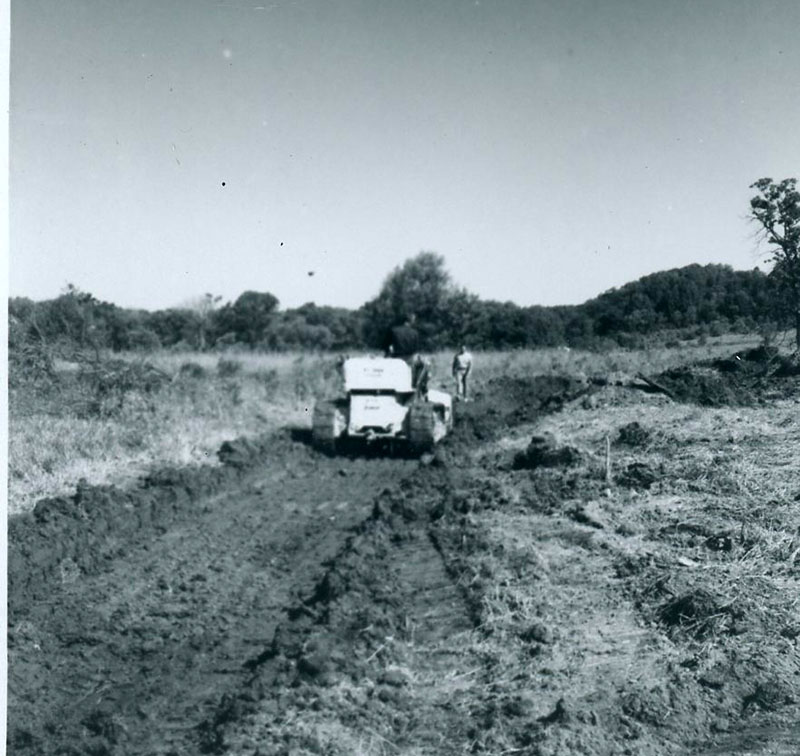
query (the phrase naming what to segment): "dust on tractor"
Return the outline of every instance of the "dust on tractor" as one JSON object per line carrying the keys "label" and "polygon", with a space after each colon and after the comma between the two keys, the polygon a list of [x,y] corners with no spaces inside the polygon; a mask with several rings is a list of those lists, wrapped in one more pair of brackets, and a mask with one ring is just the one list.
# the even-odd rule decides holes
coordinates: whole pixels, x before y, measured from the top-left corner
{"label": "dust on tractor", "polygon": [[368,442],[386,442],[392,446],[403,445],[409,447],[414,454],[428,452],[449,432],[453,425],[452,397],[444,391],[429,390],[422,396],[412,384],[412,369],[404,360],[393,358],[349,358],[343,364],[345,396],[334,400],[318,401],[314,409],[312,424],[312,440],[315,447],[328,453],[334,453],[339,442],[347,439]]}

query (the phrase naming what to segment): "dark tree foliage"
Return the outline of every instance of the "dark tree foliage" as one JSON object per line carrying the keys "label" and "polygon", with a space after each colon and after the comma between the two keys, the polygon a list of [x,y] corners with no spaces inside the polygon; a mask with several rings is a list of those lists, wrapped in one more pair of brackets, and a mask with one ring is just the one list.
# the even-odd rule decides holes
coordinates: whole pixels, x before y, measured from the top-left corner
{"label": "dark tree foliage", "polygon": [[214,319],[216,333],[220,336],[231,333],[236,335],[236,341],[251,347],[256,346],[262,342],[273,319],[279,303],[277,298],[271,294],[252,291],[247,291],[240,295],[234,303],[228,303],[217,311]]}
{"label": "dark tree foliage", "polygon": [[771,275],[776,285],[778,293],[777,303],[796,328],[796,346],[800,351],[800,194],[797,190],[796,179],[790,178],[777,183],[770,178],[762,178],[749,187],[757,190],[757,194],[750,200],[751,218],[759,225],[760,235],[769,248],[770,261],[774,264]]}
{"label": "dark tree foliage", "polygon": [[384,282],[377,297],[364,305],[365,339],[370,346],[380,348],[384,347],[391,329],[411,319],[419,333],[422,349],[434,349],[445,344],[447,340],[442,338],[450,297],[455,293],[442,256],[431,252],[422,252],[393,270]]}
{"label": "dark tree foliage", "polygon": [[222,307],[184,307],[151,312],[120,308],[71,286],[58,298],[41,302],[19,297],[9,300],[9,348],[33,345],[62,352],[72,349],[148,350],[159,346],[176,349],[235,348],[265,350],[331,350],[346,351],[382,347],[392,329],[411,317],[423,351],[465,344],[472,349],[512,349],[565,345],[597,349],[616,344],[631,348],[662,339],[665,332],[690,337],[733,330],[750,330],[775,318],[775,303],[785,300],[780,260],[770,277],[759,271],[734,271],[725,265],[694,265],[658,273],[606,292],[580,306],[544,307],[521,307],[511,302],[486,301],[452,285],[440,256],[423,252],[390,274],[377,297],[358,310],[309,304],[281,311],[273,294],[250,291]]}
{"label": "dark tree foliage", "polygon": [[96,349],[103,348],[122,349],[153,348],[160,344],[158,337],[148,326],[149,313],[120,308],[110,303],[104,302],[70,284],[60,296],[54,299],[36,303],[26,298],[12,298],[9,302],[9,315],[14,324],[16,338],[38,343],[63,352],[72,349]]}
{"label": "dark tree foliage", "polygon": [[447,305],[442,314],[440,325],[442,332],[441,344],[447,346],[461,344],[467,342],[474,346],[478,346],[475,341],[475,335],[477,331],[477,323],[482,303],[479,298],[463,289],[453,289],[447,300]]}
{"label": "dark tree foliage", "polygon": [[[326,328],[330,333],[330,348],[338,350],[357,348],[363,344],[363,323],[360,311],[349,310],[345,308],[326,306],[318,306],[311,301],[294,310],[287,310],[287,314],[300,318],[309,326]],[[293,348],[303,348],[302,340],[292,344]]]}
{"label": "dark tree foliage", "polygon": [[149,328],[156,333],[162,345],[168,347],[183,347],[195,349],[201,348],[197,338],[200,328],[200,317],[196,312],[186,309],[169,309],[153,312],[148,318]]}
{"label": "dark tree foliage", "polygon": [[669,329],[677,329],[720,321],[732,323],[740,319],[764,319],[768,309],[770,285],[766,275],[757,270],[748,272],[734,271],[727,265],[691,265],[683,268],[656,273],[607,292],[581,306],[583,313],[594,325],[594,334],[601,337],[612,337],[620,333],[635,333],[646,334]]}

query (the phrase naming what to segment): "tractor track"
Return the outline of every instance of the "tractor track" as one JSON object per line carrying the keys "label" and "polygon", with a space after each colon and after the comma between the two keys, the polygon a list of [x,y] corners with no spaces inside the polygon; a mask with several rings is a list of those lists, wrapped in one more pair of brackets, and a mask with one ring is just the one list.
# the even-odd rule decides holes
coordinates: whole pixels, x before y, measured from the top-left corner
{"label": "tractor track", "polygon": [[235,488],[192,503],[193,513],[160,534],[146,529],[137,541],[128,541],[119,555],[92,574],[68,572],[47,591],[26,602],[14,600],[17,611],[9,616],[9,751],[15,753],[96,753],[197,753],[197,728],[226,691],[239,689],[249,674],[247,664],[267,646],[297,592],[309,590],[323,562],[337,553],[348,531],[367,516],[375,491],[408,474],[416,462],[386,459],[330,459],[297,446],[288,450],[300,464],[274,459],[263,472],[253,471]]}
{"label": "tractor track", "polygon": [[[11,524],[9,543],[9,753],[68,755],[240,753],[288,752],[292,747],[292,729],[277,730],[274,725],[337,685],[374,677],[374,696],[367,707],[351,703],[339,714],[394,742],[420,746],[431,752],[456,753],[468,743],[469,715],[442,678],[467,679],[476,660],[459,657],[459,636],[473,628],[469,604],[432,536],[437,512],[447,506],[459,468],[469,464],[469,451],[511,424],[527,421],[583,388],[568,379],[547,378],[509,387],[502,400],[462,407],[455,432],[429,462],[383,457],[330,457],[311,451],[304,434],[285,434],[226,450],[223,468],[156,475],[138,491],[82,490],[71,500],[44,501],[33,515]],[[408,689],[383,679],[398,664],[417,676],[415,701],[405,701]]]}
{"label": "tractor track", "polygon": [[433,644],[448,640],[459,633],[470,630],[474,627],[468,607],[449,574],[441,554],[427,532],[398,546],[392,557],[399,566],[398,577],[400,584],[408,587],[404,603],[408,607],[406,612],[412,644]]}
{"label": "tractor track", "polygon": [[[222,754],[287,753],[306,736],[292,724],[295,711],[319,710],[357,732],[369,733],[385,746],[420,748],[429,753],[463,754],[471,722],[448,680],[475,674],[476,660],[467,658],[462,649],[475,626],[469,604],[453,577],[432,533],[431,515],[446,506],[452,482],[449,470],[421,466],[414,475],[377,495],[371,514],[350,536],[311,589],[299,594],[290,612],[260,656],[262,662],[240,690],[222,698],[204,725],[206,750]],[[369,698],[359,704],[338,700],[337,689],[346,690],[352,685],[370,691]],[[322,733],[333,724],[324,720],[317,725]],[[414,678],[414,693],[404,686]]]}

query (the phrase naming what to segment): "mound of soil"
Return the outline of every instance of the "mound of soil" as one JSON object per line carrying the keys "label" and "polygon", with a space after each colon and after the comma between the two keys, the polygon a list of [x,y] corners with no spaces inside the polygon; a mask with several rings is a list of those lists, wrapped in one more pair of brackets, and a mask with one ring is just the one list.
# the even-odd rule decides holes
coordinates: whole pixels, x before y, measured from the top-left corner
{"label": "mound of soil", "polygon": [[698,588],[675,597],[667,602],[661,609],[660,618],[668,627],[680,627],[691,633],[694,637],[701,639],[729,628],[731,619],[741,617],[741,611],[737,610],[729,604],[722,601],[720,597],[703,588]]}
{"label": "mound of soil", "polygon": [[124,552],[125,543],[147,534],[164,532],[174,524],[196,514],[191,503],[234,485],[248,470],[263,461],[268,454],[288,442],[288,435],[251,440],[244,439],[225,443],[218,454],[223,465],[191,468],[167,468],[143,477],[136,488],[125,490],[112,486],[92,486],[80,481],[73,496],[43,499],[36,504],[32,512],[12,517],[8,525],[9,607],[13,615],[48,593],[62,580],[65,566],[78,570],[83,575],[93,574]]}
{"label": "mound of soil", "polygon": [[797,355],[787,356],[780,355],[776,349],[764,346],[735,354],[723,359],[717,359],[667,370],[656,377],[656,383],[675,399],[707,406],[748,405],[765,398],[777,398],[797,395],[800,366]]}
{"label": "mound of soil", "polygon": [[672,396],[678,400],[698,404],[702,406],[720,406],[750,404],[755,401],[756,395],[750,382],[743,381],[731,373],[721,373],[713,367],[695,366],[684,366],[668,370],[658,376],[658,381],[670,391]]}
{"label": "mound of soil", "polygon": [[476,395],[475,401],[456,405],[456,424],[455,435],[461,440],[469,443],[493,438],[510,427],[533,422],[544,413],[558,411],[567,403],[579,397],[596,391],[598,387],[569,376],[539,376],[524,378],[502,376],[491,379]]}
{"label": "mound of soil", "polygon": [[781,355],[776,347],[762,345],[752,349],[739,352],[729,357],[713,360],[708,363],[720,372],[731,373],[745,373],[754,377],[774,375],[776,377],[788,377],[800,375],[800,362],[797,354],[789,355]]}
{"label": "mound of soil", "polygon": [[516,454],[513,463],[514,469],[535,469],[539,467],[565,467],[577,464],[580,460],[580,453],[572,446],[560,446],[551,434],[533,436],[529,445],[525,450]]}
{"label": "mound of soil", "polygon": [[634,421],[621,427],[618,432],[618,435],[616,440],[618,444],[634,447],[641,447],[647,445],[651,438],[651,432],[642,426],[638,422]]}
{"label": "mound of soil", "polygon": [[650,465],[646,463],[636,462],[632,462],[616,477],[617,483],[625,487],[635,489],[649,489],[656,482],[660,479],[661,475]]}

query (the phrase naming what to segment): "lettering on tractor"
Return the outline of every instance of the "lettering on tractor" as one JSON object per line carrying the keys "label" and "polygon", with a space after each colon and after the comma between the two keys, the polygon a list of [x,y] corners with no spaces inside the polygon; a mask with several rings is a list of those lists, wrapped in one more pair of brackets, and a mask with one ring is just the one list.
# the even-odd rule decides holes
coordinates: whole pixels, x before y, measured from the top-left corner
{"label": "lettering on tractor", "polygon": [[423,453],[431,450],[453,427],[452,396],[446,392],[428,389],[424,394],[412,385],[412,369],[404,360],[392,358],[349,358],[343,364],[345,396],[334,400],[318,401],[314,410],[312,424],[312,440],[315,447],[327,453],[334,453],[339,442],[345,439],[361,439],[368,443],[383,440],[407,444],[414,453]]}

